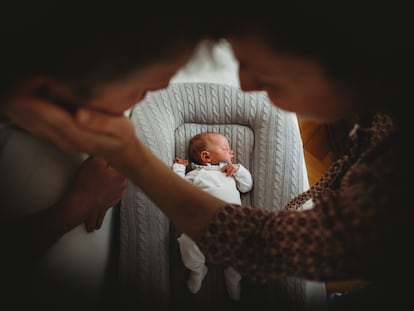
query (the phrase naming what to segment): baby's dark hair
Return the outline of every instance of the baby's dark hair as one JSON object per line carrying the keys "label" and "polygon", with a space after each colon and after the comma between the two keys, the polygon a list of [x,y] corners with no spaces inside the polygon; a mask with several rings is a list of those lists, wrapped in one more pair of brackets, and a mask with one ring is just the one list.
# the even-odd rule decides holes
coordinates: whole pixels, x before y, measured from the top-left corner
{"label": "baby's dark hair", "polygon": [[217,132],[207,131],[195,135],[190,139],[188,149],[188,158],[190,162],[190,163],[194,163],[200,165],[204,164],[203,163],[201,159],[200,155],[202,151],[206,150],[207,146],[207,137],[212,134],[217,134],[221,135],[221,134]]}
{"label": "baby's dark hair", "polygon": [[205,151],[207,143],[205,137],[211,132],[203,132],[198,134],[197,134],[192,137],[189,142],[188,150],[188,154],[189,162],[192,163],[199,164],[199,165],[203,164],[201,160],[200,154],[204,149]]}

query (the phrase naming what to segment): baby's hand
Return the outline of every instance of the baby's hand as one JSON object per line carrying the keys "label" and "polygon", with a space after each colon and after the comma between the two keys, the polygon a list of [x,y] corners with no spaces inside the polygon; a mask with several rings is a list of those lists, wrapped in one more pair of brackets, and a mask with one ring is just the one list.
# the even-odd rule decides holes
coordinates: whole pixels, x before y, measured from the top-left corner
{"label": "baby's hand", "polygon": [[239,164],[227,164],[220,170],[225,173],[226,173],[226,176],[232,176],[237,172],[239,168]]}
{"label": "baby's hand", "polygon": [[189,165],[188,164],[188,160],[182,159],[178,157],[175,158],[173,163],[176,163],[181,164],[185,166]]}

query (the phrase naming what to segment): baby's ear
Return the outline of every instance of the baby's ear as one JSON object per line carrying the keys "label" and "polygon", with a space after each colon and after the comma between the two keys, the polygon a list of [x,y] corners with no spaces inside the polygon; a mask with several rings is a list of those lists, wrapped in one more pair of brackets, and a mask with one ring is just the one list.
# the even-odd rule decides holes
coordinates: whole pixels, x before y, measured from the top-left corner
{"label": "baby's ear", "polygon": [[202,151],[200,154],[201,161],[204,163],[210,163],[211,161],[210,156],[208,151]]}

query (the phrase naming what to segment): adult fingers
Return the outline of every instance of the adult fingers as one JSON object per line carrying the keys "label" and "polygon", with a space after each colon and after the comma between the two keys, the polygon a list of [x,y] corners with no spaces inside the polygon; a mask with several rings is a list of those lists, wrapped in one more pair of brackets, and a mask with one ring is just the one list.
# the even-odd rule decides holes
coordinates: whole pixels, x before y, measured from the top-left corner
{"label": "adult fingers", "polygon": [[76,114],[76,119],[79,125],[88,130],[92,132],[103,134],[110,136],[118,137],[122,137],[126,134],[129,135],[133,134],[133,124],[126,116],[122,115],[114,115],[92,110],[85,108],[80,108]]}
{"label": "adult fingers", "polygon": [[87,152],[90,145],[96,138],[92,133],[85,131],[75,120],[74,116],[65,110],[58,107],[54,104],[46,100],[23,96],[16,99],[11,103],[3,107],[2,111],[10,121],[36,136],[47,139],[56,145],[61,149],[65,151],[74,151]]}
{"label": "adult fingers", "polygon": [[80,127],[84,128],[84,131],[94,136],[94,140],[90,142],[89,149],[92,154],[99,155],[111,160],[111,155],[119,153],[119,151],[125,151],[136,137],[134,125],[128,118],[122,115],[111,115],[96,111],[85,109],[87,108],[81,108],[76,115],[76,119]]}
{"label": "adult fingers", "polygon": [[102,211],[97,219],[95,230],[99,230],[101,227],[103,223],[104,219],[106,215],[107,210],[103,211]]}

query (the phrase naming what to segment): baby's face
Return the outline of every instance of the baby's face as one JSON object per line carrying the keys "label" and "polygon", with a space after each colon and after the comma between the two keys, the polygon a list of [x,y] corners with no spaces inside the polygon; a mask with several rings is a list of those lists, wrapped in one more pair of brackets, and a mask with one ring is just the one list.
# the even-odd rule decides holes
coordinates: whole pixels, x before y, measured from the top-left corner
{"label": "baby's face", "polygon": [[232,163],[234,156],[233,150],[230,147],[229,142],[226,137],[220,134],[210,134],[208,138],[207,146],[207,150],[210,154],[211,164],[218,164],[221,162],[225,162]]}

